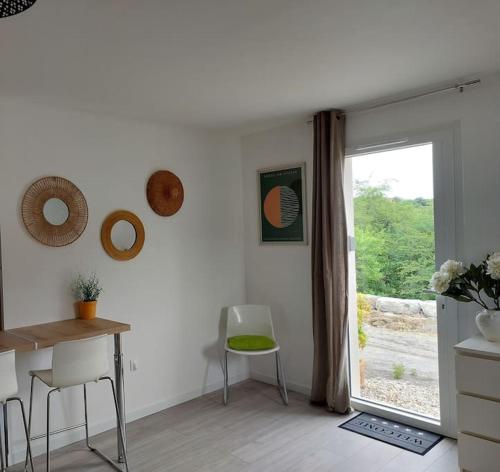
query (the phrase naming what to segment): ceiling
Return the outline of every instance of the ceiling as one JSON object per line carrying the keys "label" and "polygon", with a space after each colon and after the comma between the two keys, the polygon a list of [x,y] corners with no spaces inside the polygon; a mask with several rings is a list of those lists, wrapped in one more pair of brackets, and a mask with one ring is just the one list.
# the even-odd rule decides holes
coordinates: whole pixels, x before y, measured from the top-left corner
{"label": "ceiling", "polygon": [[232,128],[251,126],[263,121],[281,120],[327,107],[344,107],[478,73],[500,70],[500,0],[127,0],[39,0],[31,9],[17,16],[0,20],[0,94],[25,96],[83,109],[143,119],[201,127]]}

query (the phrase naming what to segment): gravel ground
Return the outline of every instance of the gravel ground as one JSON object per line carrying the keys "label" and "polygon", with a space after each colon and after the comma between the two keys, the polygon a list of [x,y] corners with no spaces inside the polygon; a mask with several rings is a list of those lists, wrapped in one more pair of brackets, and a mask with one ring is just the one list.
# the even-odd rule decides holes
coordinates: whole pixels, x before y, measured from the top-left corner
{"label": "gravel ground", "polygon": [[[438,367],[437,336],[414,331],[407,332],[388,329],[384,327],[374,327],[370,325],[365,325],[365,331],[367,335],[367,345],[361,354],[366,362],[366,378],[381,378],[393,379],[393,364],[401,364],[405,366],[405,374],[403,379],[419,384],[428,383],[438,383]],[[414,375],[410,376],[413,371]]]}
{"label": "gravel ground", "polygon": [[[361,392],[361,397],[374,401],[391,405],[428,416],[439,418],[438,358],[437,345],[436,320],[429,320],[423,323],[420,317],[398,316],[377,313],[368,319],[364,326],[367,337],[367,344],[361,355],[365,362],[365,385]],[[404,371],[401,379],[394,379],[394,368],[396,364],[404,366]]]}
{"label": "gravel ground", "polygon": [[439,418],[439,392],[437,384],[419,385],[406,380],[395,380],[383,378],[367,378],[362,392],[362,397],[370,400],[388,404],[435,418]]}

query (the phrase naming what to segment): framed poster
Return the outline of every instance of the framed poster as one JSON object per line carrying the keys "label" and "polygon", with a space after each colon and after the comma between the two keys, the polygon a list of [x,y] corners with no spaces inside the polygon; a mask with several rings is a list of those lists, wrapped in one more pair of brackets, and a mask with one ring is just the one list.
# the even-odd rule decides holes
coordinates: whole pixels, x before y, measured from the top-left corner
{"label": "framed poster", "polygon": [[306,196],[305,179],[305,163],[258,170],[259,195],[260,239],[261,244],[307,244]]}

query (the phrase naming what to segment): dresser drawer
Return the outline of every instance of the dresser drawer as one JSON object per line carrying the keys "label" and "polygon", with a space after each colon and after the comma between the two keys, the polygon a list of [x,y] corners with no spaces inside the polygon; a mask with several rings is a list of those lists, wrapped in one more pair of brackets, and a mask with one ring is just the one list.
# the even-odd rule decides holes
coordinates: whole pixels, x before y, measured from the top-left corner
{"label": "dresser drawer", "polygon": [[500,441],[500,403],[466,395],[457,394],[458,418],[458,430],[465,433],[471,433]]}
{"label": "dresser drawer", "polygon": [[473,472],[491,472],[498,471],[500,467],[500,443],[498,443],[479,438],[462,433],[458,433],[458,451],[460,468]]}
{"label": "dresser drawer", "polygon": [[475,357],[460,355],[456,355],[456,382],[458,393],[467,393],[485,396],[500,400],[500,361],[486,359]]}

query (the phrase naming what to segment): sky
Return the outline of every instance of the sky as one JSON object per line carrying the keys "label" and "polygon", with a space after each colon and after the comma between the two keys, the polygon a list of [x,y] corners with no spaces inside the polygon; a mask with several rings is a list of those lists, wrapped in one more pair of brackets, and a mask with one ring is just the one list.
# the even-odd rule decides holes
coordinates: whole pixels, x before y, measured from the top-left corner
{"label": "sky", "polygon": [[363,155],[352,156],[353,181],[367,181],[372,185],[388,184],[392,189],[386,194],[391,197],[399,197],[405,199],[414,199],[419,197],[429,199],[433,197],[432,143],[418,146]]}

